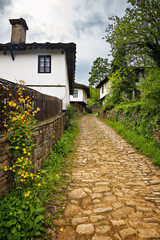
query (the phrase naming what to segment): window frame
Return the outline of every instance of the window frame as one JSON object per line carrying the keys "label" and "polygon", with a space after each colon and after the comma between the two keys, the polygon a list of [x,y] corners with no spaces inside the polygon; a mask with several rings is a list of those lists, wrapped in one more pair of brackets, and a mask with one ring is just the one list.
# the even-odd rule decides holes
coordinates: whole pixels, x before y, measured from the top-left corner
{"label": "window frame", "polygon": [[[78,98],[78,90],[76,89],[74,89],[73,98]],[[76,94],[75,92],[76,90]]]}
{"label": "window frame", "polygon": [[104,92],[104,85],[102,85],[102,95]]}
{"label": "window frame", "polygon": [[[42,74],[40,73],[44,74],[51,73],[51,55],[38,55],[38,73],[39,73]],[[40,71],[40,60],[43,56],[44,60],[44,72]],[[46,66],[46,62],[45,58],[49,58],[49,71],[45,71],[45,66],[46,68],[45,64]]]}

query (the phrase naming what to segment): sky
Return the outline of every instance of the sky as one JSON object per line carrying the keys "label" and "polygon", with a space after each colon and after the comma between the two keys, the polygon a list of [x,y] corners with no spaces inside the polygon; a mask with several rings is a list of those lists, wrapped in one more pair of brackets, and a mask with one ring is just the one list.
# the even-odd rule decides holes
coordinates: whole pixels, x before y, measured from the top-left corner
{"label": "sky", "polygon": [[110,46],[103,38],[105,35],[105,30],[111,22],[108,18],[116,15],[120,17],[124,16],[126,7],[130,7],[126,0],[0,0],[0,17],[1,21],[0,30],[0,43],[7,43],[11,41],[11,26],[8,19],[16,19],[21,17],[25,19],[29,29],[27,32],[26,42],[30,43],[34,42],[41,43],[49,42],[54,43],[60,42],[65,43],[74,42],[76,45],[76,66],[75,81],[82,84],[89,85],[88,80],[90,76],[89,73],[95,59],[99,57],[112,59],[108,55],[110,52]]}

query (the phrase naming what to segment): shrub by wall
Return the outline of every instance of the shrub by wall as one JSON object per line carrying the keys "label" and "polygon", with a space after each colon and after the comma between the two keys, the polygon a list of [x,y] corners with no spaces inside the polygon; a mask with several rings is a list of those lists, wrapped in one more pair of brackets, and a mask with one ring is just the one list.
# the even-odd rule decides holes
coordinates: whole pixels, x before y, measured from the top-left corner
{"label": "shrub by wall", "polygon": [[[55,117],[45,121],[39,122],[36,126],[33,133],[34,141],[35,146],[33,147],[30,158],[34,167],[35,174],[41,167],[44,159],[48,157],[50,154],[53,148],[53,144],[61,137],[64,131],[66,120],[65,112]],[[7,165],[7,166],[11,165],[11,161],[12,155],[8,148],[9,146],[9,142],[8,144],[7,138],[1,135],[0,138],[0,167],[3,168]],[[9,192],[14,186],[13,178],[11,174],[6,174],[6,172],[0,171],[0,199],[4,196],[9,193]]]}
{"label": "shrub by wall", "polygon": [[129,129],[134,130],[139,134],[141,134],[146,137],[146,138],[151,139],[155,138],[159,143],[160,141],[160,112],[158,108],[152,108],[152,106],[147,106],[142,102],[136,102],[134,103],[125,104],[117,105],[116,107],[109,111],[101,111],[100,115],[103,117],[108,119],[112,121],[118,121],[122,122],[123,125]]}

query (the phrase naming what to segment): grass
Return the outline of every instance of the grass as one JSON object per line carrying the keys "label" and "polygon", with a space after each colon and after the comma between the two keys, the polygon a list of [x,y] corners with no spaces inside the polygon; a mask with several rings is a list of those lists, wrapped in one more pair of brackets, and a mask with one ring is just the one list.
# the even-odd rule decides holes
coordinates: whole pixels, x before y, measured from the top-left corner
{"label": "grass", "polygon": [[151,158],[153,163],[160,166],[160,151],[159,144],[155,141],[154,140],[150,141],[143,136],[144,135],[139,135],[138,133],[133,130],[132,131],[128,129],[120,122],[114,122],[107,119],[105,119],[100,116],[99,115],[99,119],[105,122],[110,126],[116,130],[116,132],[120,134],[127,142],[131,144],[143,154],[148,157]]}

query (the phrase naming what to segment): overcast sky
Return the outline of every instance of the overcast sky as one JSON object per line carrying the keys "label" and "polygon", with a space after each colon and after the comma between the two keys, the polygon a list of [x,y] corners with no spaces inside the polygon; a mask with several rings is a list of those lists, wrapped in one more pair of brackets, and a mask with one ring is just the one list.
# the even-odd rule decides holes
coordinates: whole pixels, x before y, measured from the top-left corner
{"label": "overcast sky", "polygon": [[40,43],[47,42],[55,43],[60,42],[65,43],[72,42],[76,43],[77,48],[76,61],[76,82],[88,85],[89,74],[93,61],[98,57],[107,58],[109,53],[109,45],[102,39],[105,35],[105,30],[109,23],[112,23],[107,18],[114,15],[123,16],[125,12],[126,7],[128,7],[127,0],[0,0],[0,17],[1,21],[0,30],[0,43],[6,43],[11,41],[11,26],[8,19],[19,18],[23,17],[26,21],[29,29],[27,32],[27,38],[26,42],[36,42]]}

